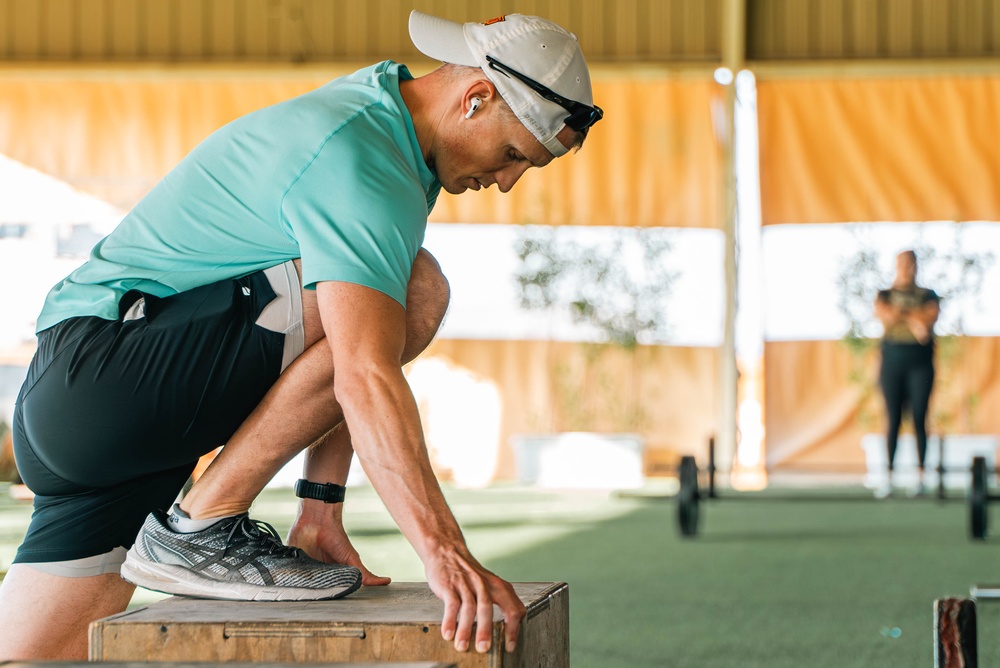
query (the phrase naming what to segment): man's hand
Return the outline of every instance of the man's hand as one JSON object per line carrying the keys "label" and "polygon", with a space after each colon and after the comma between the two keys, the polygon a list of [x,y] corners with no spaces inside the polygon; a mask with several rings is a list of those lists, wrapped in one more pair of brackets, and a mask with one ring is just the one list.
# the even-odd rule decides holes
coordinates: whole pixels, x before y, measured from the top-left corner
{"label": "man's hand", "polygon": [[358,553],[351,543],[343,527],[340,512],[331,512],[325,508],[318,518],[313,518],[308,511],[309,504],[323,503],[306,500],[289,532],[287,544],[300,548],[309,556],[322,562],[344,564],[357,567],[363,575],[362,584],[366,586],[383,586],[390,583],[391,578],[374,575],[364,566]]}
{"label": "man's hand", "polygon": [[430,588],[445,604],[441,635],[448,641],[454,640],[456,650],[463,652],[469,649],[472,636],[473,623],[476,623],[475,648],[479,653],[489,652],[492,642],[493,604],[498,605],[505,621],[505,642],[508,653],[514,651],[521,623],[526,613],[526,608],[514,591],[512,585],[481,566],[467,550],[442,552],[426,559],[425,570]]}

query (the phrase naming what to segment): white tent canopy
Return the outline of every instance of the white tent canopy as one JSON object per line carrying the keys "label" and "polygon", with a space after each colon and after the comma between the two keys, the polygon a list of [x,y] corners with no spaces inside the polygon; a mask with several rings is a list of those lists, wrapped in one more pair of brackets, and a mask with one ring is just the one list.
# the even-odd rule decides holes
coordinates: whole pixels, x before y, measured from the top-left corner
{"label": "white tent canopy", "polygon": [[50,225],[90,223],[93,227],[112,229],[123,216],[123,211],[95,197],[78,191],[66,183],[0,154],[0,224],[46,224]]}
{"label": "white tent canopy", "polygon": [[33,346],[35,321],[49,289],[82,262],[91,245],[114,228],[124,215],[122,211],[100,199],[76,190],[63,182],[0,154],[0,285],[18,287],[5,290],[2,299],[3,317],[0,321],[0,358],[10,363],[24,363]]}

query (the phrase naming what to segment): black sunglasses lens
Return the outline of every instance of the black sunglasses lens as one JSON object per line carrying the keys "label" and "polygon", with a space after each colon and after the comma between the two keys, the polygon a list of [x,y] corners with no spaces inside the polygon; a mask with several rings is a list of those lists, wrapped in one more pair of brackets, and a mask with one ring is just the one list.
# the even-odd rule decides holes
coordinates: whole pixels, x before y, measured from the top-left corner
{"label": "black sunglasses lens", "polygon": [[603,112],[600,108],[596,107],[584,107],[578,109],[565,119],[566,125],[577,131],[582,131],[593,125],[603,117]]}

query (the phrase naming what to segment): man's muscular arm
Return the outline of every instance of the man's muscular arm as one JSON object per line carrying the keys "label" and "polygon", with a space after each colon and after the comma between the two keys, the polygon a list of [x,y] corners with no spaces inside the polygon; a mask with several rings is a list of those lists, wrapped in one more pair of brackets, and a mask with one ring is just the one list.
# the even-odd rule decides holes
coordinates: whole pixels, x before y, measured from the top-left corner
{"label": "man's muscular arm", "polygon": [[405,338],[405,313],[401,305],[382,293],[359,285],[326,281],[317,287],[321,318],[334,361],[335,392],[351,432],[353,444],[363,468],[401,530],[422,560],[431,590],[445,603],[442,634],[462,652],[469,647],[473,622],[477,622],[476,650],[487,651],[490,645],[494,602],[499,606],[505,618],[508,648],[512,648],[526,610],[511,585],[481,566],[469,552],[460,529],[445,500],[431,468],[415,402],[401,369]]}

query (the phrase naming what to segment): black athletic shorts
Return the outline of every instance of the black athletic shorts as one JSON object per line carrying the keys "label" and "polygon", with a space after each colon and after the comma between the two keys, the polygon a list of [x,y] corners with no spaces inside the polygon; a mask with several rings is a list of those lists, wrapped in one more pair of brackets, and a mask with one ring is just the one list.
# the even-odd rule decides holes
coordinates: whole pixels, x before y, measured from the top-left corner
{"label": "black athletic shorts", "polygon": [[277,296],[263,270],[247,277],[223,281],[162,298],[133,291],[122,297],[118,321],[86,316],[67,320],[39,333],[37,350],[16,403],[13,428],[15,458],[22,479],[36,495],[31,523],[14,563],[56,562],[84,558],[131,546],[148,512],[170,507],[201,456],[224,444],[260,401],[281,373],[285,334],[256,325],[263,308]]}

